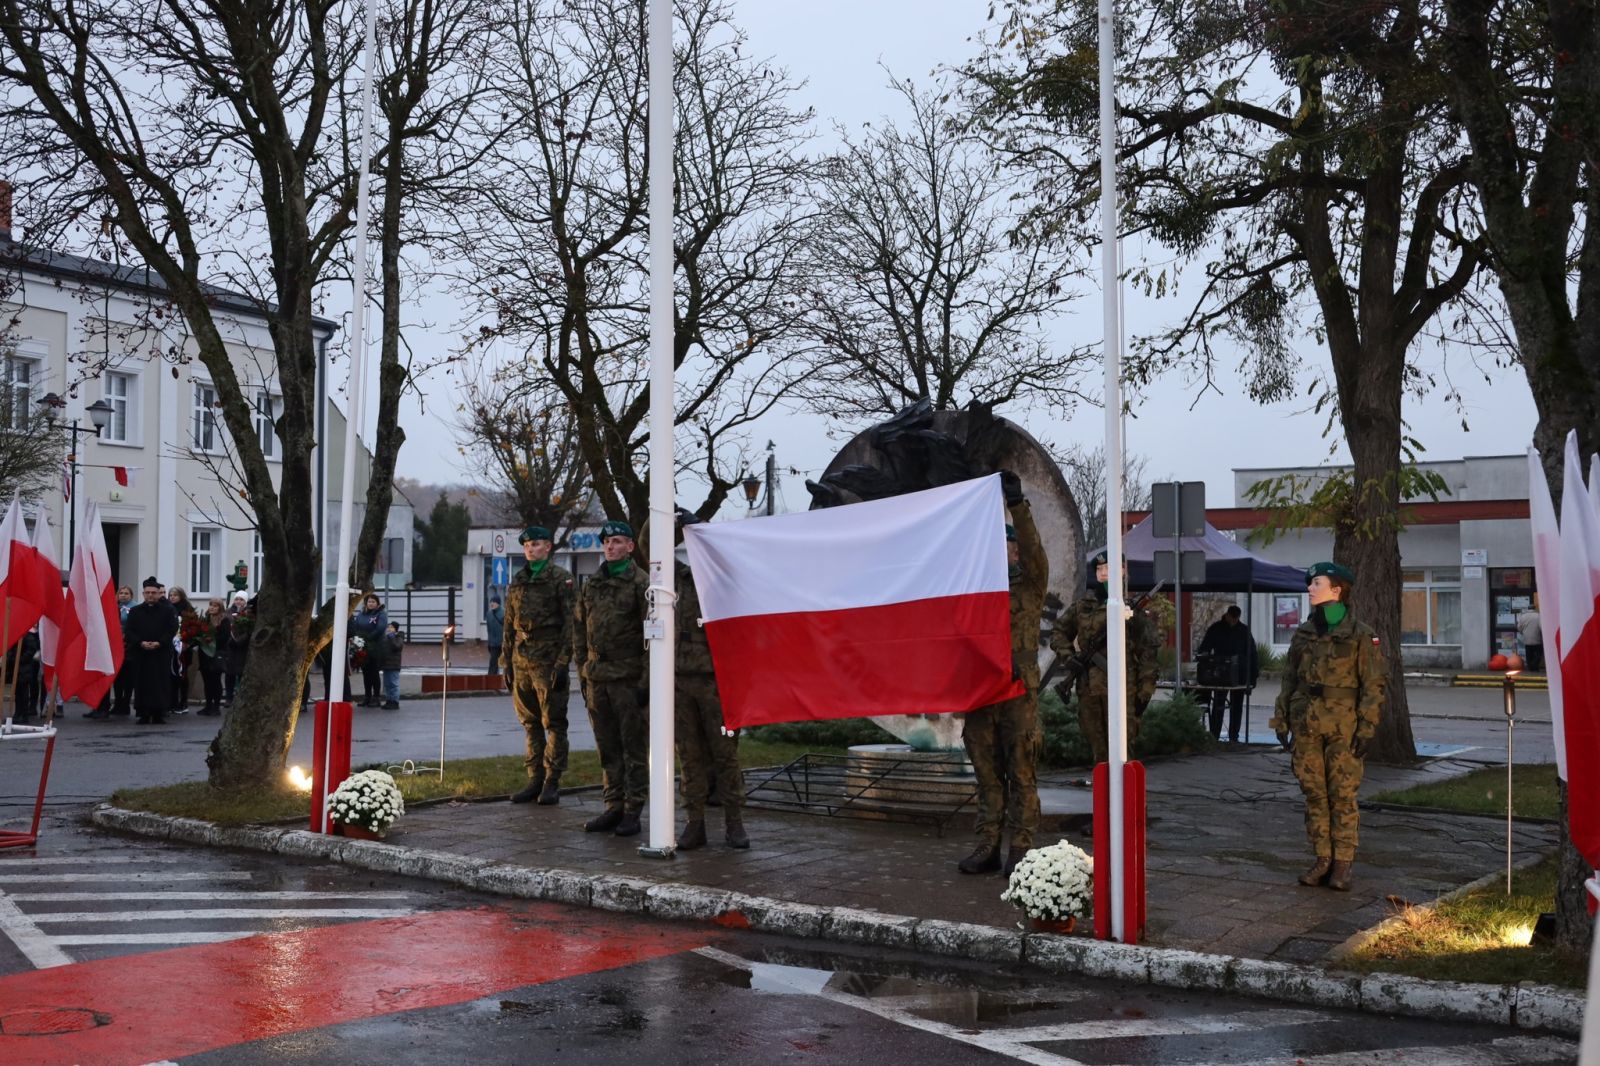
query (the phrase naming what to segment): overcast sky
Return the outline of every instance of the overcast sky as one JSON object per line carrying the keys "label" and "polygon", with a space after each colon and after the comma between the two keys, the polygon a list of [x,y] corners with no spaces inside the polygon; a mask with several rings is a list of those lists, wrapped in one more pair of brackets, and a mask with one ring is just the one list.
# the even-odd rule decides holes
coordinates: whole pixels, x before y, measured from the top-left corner
{"label": "overcast sky", "polygon": [[[897,118],[899,99],[885,85],[884,63],[897,75],[923,82],[937,65],[957,63],[971,55],[988,10],[988,0],[815,0],[802,5],[778,0],[740,0],[735,9],[757,55],[768,55],[802,81],[801,102],[816,109],[819,133],[826,134],[835,119],[853,128],[885,114]],[[1127,449],[1148,456],[1153,476],[1207,481],[1210,506],[1233,505],[1232,470],[1237,467],[1314,464],[1326,461],[1330,442],[1321,436],[1323,420],[1308,414],[1304,399],[1265,407],[1252,402],[1231,372],[1218,383],[1224,392],[1200,395],[1197,385],[1177,375],[1164,380],[1142,399],[1127,427]],[[1524,452],[1537,416],[1521,372],[1500,370],[1491,382],[1465,359],[1424,355],[1422,365],[1440,378],[1440,386],[1425,399],[1408,398],[1405,411],[1410,433],[1422,441],[1429,459]],[[804,472],[784,479],[781,498],[791,510],[808,506],[803,477],[821,472],[839,446],[822,418],[790,412],[771,416],[751,432],[753,451],[774,440],[780,466]],[[443,378],[423,384],[431,393],[426,415],[409,396],[408,441],[399,463],[402,474],[435,483],[467,480],[455,447],[438,446],[454,404],[446,401],[447,382]],[[1001,411],[1061,447],[1080,442],[1091,447],[1104,437],[1104,415],[1098,407],[1082,407],[1067,421],[1025,411]],[[1101,337],[1099,292],[1091,278],[1071,314],[1050,330],[1063,351]],[[1147,301],[1128,296],[1127,315],[1132,329],[1143,331],[1182,312],[1179,300]],[[1462,393],[1463,410],[1443,399],[1447,381]],[[1324,354],[1306,348],[1302,353],[1316,368],[1327,365]],[[1100,392],[1098,371],[1091,391]]]}

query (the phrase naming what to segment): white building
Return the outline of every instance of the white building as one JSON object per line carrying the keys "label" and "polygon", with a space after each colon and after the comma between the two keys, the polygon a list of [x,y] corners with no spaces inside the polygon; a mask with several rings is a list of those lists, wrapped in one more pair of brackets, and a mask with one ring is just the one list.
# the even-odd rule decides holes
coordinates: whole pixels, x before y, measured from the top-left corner
{"label": "white building", "polygon": [[[461,586],[463,591],[461,637],[465,640],[481,639],[484,635],[484,619],[490,597],[503,597],[511,574],[525,563],[518,537],[521,527],[514,529],[474,528],[468,531],[467,554],[463,557]],[[578,527],[569,534],[565,543],[552,554],[553,561],[573,574],[579,583],[597,571],[603,558],[599,535],[599,524]]]}
{"label": "white building", "polygon": [[[258,588],[262,558],[253,516],[242,502],[213,382],[181,317],[168,306],[160,280],[144,269],[31,249],[10,239],[10,218],[0,213],[0,273],[7,283],[4,371],[11,386],[11,409],[0,413],[0,431],[23,432],[45,412],[37,401],[52,392],[67,401],[55,414],[85,428],[78,437],[76,487],[68,513],[60,491],[24,504],[31,519],[42,507],[61,536],[60,559],[68,560],[68,531],[75,517],[79,533],[88,502],[98,503],[116,582],[136,587],[146,574],[186,588],[193,599],[230,592],[226,578],[240,561],[249,567],[248,590]],[[270,419],[280,400],[268,324],[253,299],[218,290],[211,301],[236,372],[257,407],[255,429],[269,464],[281,461]],[[331,556],[337,538],[338,490],[344,431],[343,413],[328,399],[318,435],[329,447],[317,448],[318,501],[323,517],[325,556]],[[402,586],[410,579],[412,511],[400,496],[389,514],[380,585]],[[96,437],[85,408],[102,400],[112,408],[107,427]],[[317,318],[313,329],[322,366],[336,323]],[[359,516],[370,455],[365,450],[357,474]],[[328,559],[326,592],[331,593],[333,561]]]}

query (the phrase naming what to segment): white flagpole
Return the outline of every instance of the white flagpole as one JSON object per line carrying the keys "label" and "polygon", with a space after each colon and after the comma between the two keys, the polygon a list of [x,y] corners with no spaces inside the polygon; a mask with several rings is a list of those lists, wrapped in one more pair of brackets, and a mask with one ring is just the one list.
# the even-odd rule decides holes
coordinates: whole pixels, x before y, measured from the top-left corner
{"label": "white flagpole", "polygon": [[649,842],[639,852],[656,857],[670,857],[675,846],[674,741],[675,639],[674,376],[673,139],[673,5],[671,0],[650,0],[648,15],[648,178],[650,317],[649,349],[650,427],[649,546],[650,616],[646,624],[649,658]]}
{"label": "white flagpole", "polygon": [[1125,826],[1123,783],[1126,754],[1126,711],[1128,698],[1123,583],[1122,513],[1123,509],[1120,364],[1121,327],[1119,299],[1118,242],[1119,215],[1116,182],[1116,152],[1113,0],[1099,0],[1098,28],[1102,233],[1102,272],[1104,335],[1106,494],[1108,579],[1107,618],[1109,841],[1096,842],[1096,859],[1110,864],[1111,933],[1114,940],[1126,942],[1123,849]]}
{"label": "white flagpole", "polygon": [[[1591,954],[1583,1025],[1581,1029],[1578,1062],[1579,1066],[1600,1066],[1600,930],[1597,931],[1591,942]],[[1585,880],[1585,891],[1600,900],[1600,871],[1596,871],[1596,876]]]}
{"label": "white flagpole", "polygon": [[[330,647],[329,734],[325,747],[322,778],[323,794],[316,799],[325,805],[326,798],[339,783],[330,781],[333,743],[331,706],[343,693],[347,665],[345,650],[348,634],[354,486],[359,426],[364,417],[366,377],[365,329],[367,278],[367,234],[370,215],[369,168],[371,149],[373,70],[375,59],[376,0],[366,0],[356,211],[352,269],[353,287],[347,418],[344,443],[332,643]],[[325,813],[317,821],[327,830]]]}

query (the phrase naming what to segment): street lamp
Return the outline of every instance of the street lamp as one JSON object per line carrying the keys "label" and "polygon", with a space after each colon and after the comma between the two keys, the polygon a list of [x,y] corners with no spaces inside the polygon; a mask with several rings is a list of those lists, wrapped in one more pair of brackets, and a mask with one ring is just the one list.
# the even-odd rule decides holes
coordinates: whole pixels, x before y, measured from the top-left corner
{"label": "street lamp", "polygon": [[[97,438],[110,423],[116,410],[102,398],[87,406],[86,410],[92,425],[84,426],[77,420],[65,423],[64,428],[71,433],[72,441],[68,457],[70,473],[70,481],[68,505],[68,521],[69,541],[67,555],[69,563],[75,551],[75,537],[77,494],[78,452],[77,437],[82,432],[88,432],[91,428]],[[43,416],[48,424],[56,424],[62,410],[67,407],[67,401],[55,393],[50,392],[36,402],[43,410]]]}
{"label": "street lamp", "polygon": [[1510,669],[1505,672],[1503,682],[1503,707],[1506,719],[1507,729],[1506,866],[1506,890],[1508,898],[1512,892],[1513,774],[1513,731],[1516,712],[1516,693],[1515,680],[1521,673],[1521,669]]}
{"label": "street lamp", "polygon": [[748,509],[754,510],[757,500],[762,484],[760,479],[752,474],[743,478],[740,483],[744,492]]}

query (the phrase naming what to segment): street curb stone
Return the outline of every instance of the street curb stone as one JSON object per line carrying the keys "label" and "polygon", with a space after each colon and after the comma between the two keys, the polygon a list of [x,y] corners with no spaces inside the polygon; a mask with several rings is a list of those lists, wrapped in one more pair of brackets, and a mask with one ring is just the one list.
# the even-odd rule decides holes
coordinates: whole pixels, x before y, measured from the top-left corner
{"label": "street curb stone", "polygon": [[1467,984],[1380,973],[1362,975],[1303,965],[1047,934],[1021,934],[986,926],[881,913],[857,908],[819,906],[710,888],[615,875],[535,868],[398,845],[325,836],[302,830],[223,826],[100,805],[90,818],[100,828],[151,837],[335,861],[356,867],[444,881],[487,892],[678,920],[698,920],[794,937],[918,950],[936,955],[1005,963],[1022,962],[1045,970],[1175,988],[1226,991],[1295,1004],[1426,1018],[1443,1018],[1579,1035],[1586,1001],[1580,992],[1528,983],[1513,985]]}

